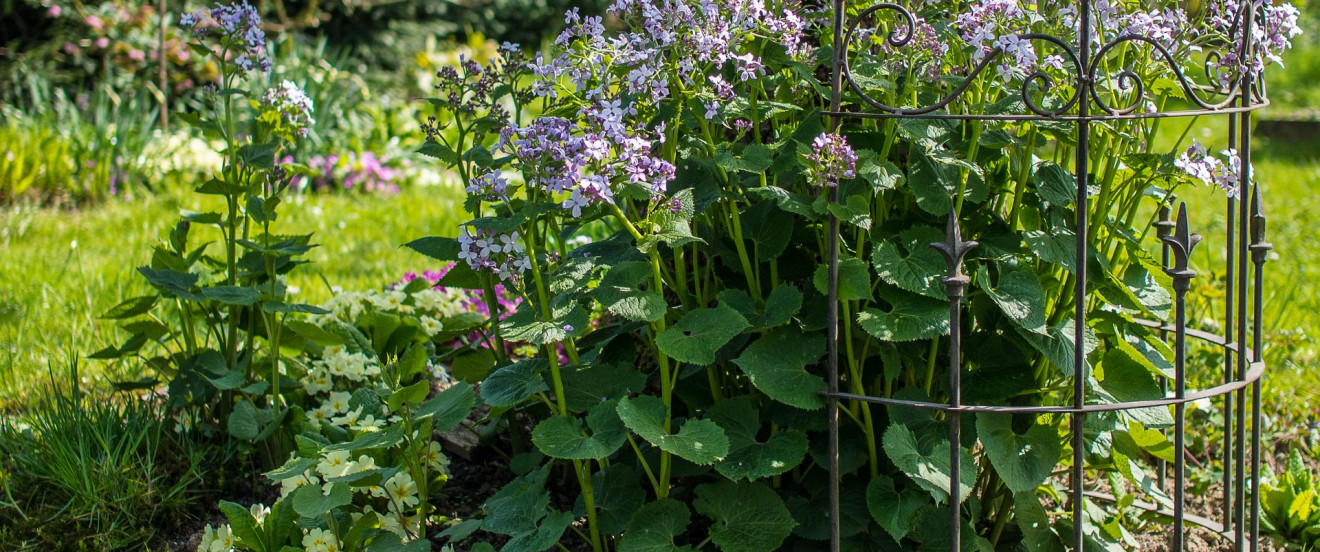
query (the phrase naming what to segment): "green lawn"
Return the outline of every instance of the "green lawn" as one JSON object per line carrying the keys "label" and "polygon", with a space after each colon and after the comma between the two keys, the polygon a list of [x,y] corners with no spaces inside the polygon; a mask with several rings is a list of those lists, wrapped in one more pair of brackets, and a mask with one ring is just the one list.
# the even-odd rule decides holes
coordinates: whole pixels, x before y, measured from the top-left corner
{"label": "green lawn", "polygon": [[[46,379],[48,362],[59,366],[73,355],[83,356],[125,338],[113,325],[96,317],[122,299],[144,292],[147,286],[134,268],[148,263],[152,245],[163,239],[181,209],[197,210],[216,209],[205,196],[180,191],[135,202],[116,201],[79,211],[19,207],[0,210],[0,411],[17,406]],[[331,295],[325,282],[347,289],[377,288],[399,278],[404,272],[435,268],[429,260],[399,246],[421,236],[455,233],[458,186],[409,188],[396,195],[308,195],[296,197],[282,209],[278,232],[315,232],[314,242],[321,245],[309,255],[315,263],[298,268],[290,282],[305,302],[318,303]],[[85,369],[117,372],[120,368],[93,361]],[[215,240],[219,234],[202,234],[192,240]]]}
{"label": "green lawn", "polygon": [[[1266,390],[1271,397],[1289,397],[1286,402],[1275,401],[1280,408],[1308,420],[1316,417],[1311,405],[1320,404],[1320,374],[1315,364],[1314,338],[1320,335],[1320,295],[1314,288],[1320,281],[1320,250],[1313,241],[1319,236],[1320,207],[1320,143],[1287,141],[1256,136],[1252,142],[1254,175],[1262,184],[1262,201],[1267,219],[1267,240],[1273,243],[1275,253],[1265,265],[1266,285],[1264,327],[1268,333]],[[1221,278],[1225,270],[1223,259],[1225,236],[1225,195],[1218,188],[1180,189],[1181,199],[1188,203],[1191,228],[1205,237],[1194,259],[1201,278]],[[1215,152],[1226,147],[1226,117],[1203,118],[1191,135]],[[1187,122],[1171,124],[1180,132]],[[1213,315],[1222,319],[1222,310]]]}

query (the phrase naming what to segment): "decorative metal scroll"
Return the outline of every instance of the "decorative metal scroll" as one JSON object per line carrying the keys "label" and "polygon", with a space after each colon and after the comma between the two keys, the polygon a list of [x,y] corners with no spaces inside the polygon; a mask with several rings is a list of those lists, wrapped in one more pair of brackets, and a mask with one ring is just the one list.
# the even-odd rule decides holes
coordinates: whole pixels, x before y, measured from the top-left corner
{"label": "decorative metal scroll", "polygon": [[[1236,551],[1257,551],[1260,533],[1259,504],[1261,397],[1260,381],[1264,371],[1261,322],[1265,263],[1272,248],[1267,240],[1260,188],[1243,169],[1238,190],[1250,193],[1250,200],[1226,199],[1226,307],[1222,336],[1188,327],[1186,307],[1196,273],[1189,260],[1201,237],[1194,233],[1184,203],[1172,221],[1168,207],[1161,208],[1155,225],[1165,270],[1174,285],[1174,319],[1137,322],[1160,332],[1173,345],[1173,375],[1160,382],[1167,395],[1160,399],[1088,405],[1085,339],[1074,339],[1071,404],[1030,406],[964,404],[962,397],[963,296],[970,281],[962,265],[977,242],[965,240],[957,214],[950,212],[943,242],[931,244],[947,261],[946,289],[950,312],[948,355],[950,396],[947,402],[918,401],[844,393],[839,390],[838,218],[829,218],[828,390],[821,393],[828,399],[831,552],[840,550],[839,406],[841,401],[944,412],[950,429],[950,497],[960,497],[960,421],[964,413],[1053,414],[1069,416],[1074,457],[1068,469],[1072,550],[1084,550],[1087,501],[1114,502],[1114,497],[1086,488],[1083,425],[1087,414],[1174,407],[1172,485],[1166,484],[1164,461],[1157,462],[1159,488],[1173,487],[1171,504],[1135,504],[1170,518],[1170,550],[1184,550],[1189,523],[1223,536]],[[903,5],[886,2],[873,4],[848,17],[845,0],[833,0],[834,50],[830,129],[837,129],[844,121],[868,118],[922,118],[978,120],[1051,120],[1072,122],[1077,145],[1073,169],[1077,184],[1075,234],[1077,242],[1074,335],[1082,335],[1087,326],[1088,197],[1091,125],[1100,120],[1215,115],[1229,118],[1230,145],[1240,152],[1243,167],[1250,167],[1251,112],[1268,104],[1265,85],[1248,70],[1217,76],[1215,68],[1227,54],[1246,56],[1253,51],[1251,26],[1261,24],[1255,2],[1240,11],[1229,34],[1241,37],[1241,43],[1221,45],[1222,51],[1206,53],[1204,75],[1194,78],[1182,72],[1172,51],[1151,37],[1128,33],[1095,45],[1090,33],[1080,33],[1077,45],[1047,34],[1021,33],[1017,38],[1045,45],[1062,57],[1065,80],[1038,70],[1017,81],[1021,110],[1009,114],[951,110],[1004,52],[996,47],[950,82],[936,98],[915,106],[890,105],[873,95],[875,82],[854,74],[856,64],[875,61],[856,42],[878,37],[889,50],[907,47],[917,32],[916,16]],[[1206,399],[1223,401],[1223,519],[1211,519],[1186,512],[1186,404]],[[1191,107],[1174,111],[1142,110],[1152,86],[1133,70],[1103,66],[1108,56],[1131,45],[1146,48],[1154,60],[1167,65],[1164,85],[1174,84]],[[1187,389],[1187,345],[1190,338],[1224,349],[1223,381],[1207,389]],[[949,499],[949,532],[953,550],[962,550],[961,503]],[[1076,0],[1081,28],[1089,28],[1091,2]],[[885,16],[897,22],[881,35],[868,27]],[[830,187],[828,200],[838,201],[838,189]]]}
{"label": "decorative metal scroll", "polygon": [[[1016,85],[1023,108],[1016,113],[982,113],[949,111],[950,106],[956,104],[978,80],[987,79],[986,70],[1005,54],[1002,48],[994,47],[978,62],[969,68],[961,79],[936,100],[917,106],[890,105],[874,96],[872,87],[858,79],[854,71],[855,58],[874,61],[874,56],[859,47],[858,40],[883,34],[883,43],[892,49],[907,47],[915,36],[917,19],[908,8],[899,4],[885,2],[872,5],[860,12],[836,32],[843,40],[838,40],[836,62],[842,70],[843,83],[869,111],[833,111],[828,114],[840,117],[895,118],[941,118],[995,120],[1034,120],[1119,119],[1176,117],[1210,113],[1228,114],[1259,109],[1269,104],[1262,81],[1252,78],[1241,63],[1231,64],[1226,72],[1215,69],[1225,59],[1239,54],[1226,49],[1206,52],[1202,76],[1194,78],[1186,74],[1169,48],[1155,38],[1135,33],[1122,34],[1098,45],[1090,45],[1086,52],[1062,38],[1042,33],[1019,33],[1018,40],[1043,43],[1059,52],[1068,80],[1064,82],[1038,68],[1021,79]],[[1130,45],[1149,47],[1151,56],[1166,66],[1166,78],[1174,83],[1191,107],[1177,110],[1144,109],[1150,87],[1144,77],[1129,69],[1119,68],[1113,80],[1097,74],[1107,56]],[[886,34],[863,27],[883,14],[893,14],[896,26]],[[1056,89],[1068,91],[1052,107],[1042,104],[1033,93],[1047,94]],[[1233,36],[1243,21],[1239,13],[1228,33]],[[1078,109],[1081,103],[1089,103],[1089,114]],[[1105,98],[1119,93],[1127,99]],[[1223,48],[1238,48],[1241,44],[1228,44]]]}

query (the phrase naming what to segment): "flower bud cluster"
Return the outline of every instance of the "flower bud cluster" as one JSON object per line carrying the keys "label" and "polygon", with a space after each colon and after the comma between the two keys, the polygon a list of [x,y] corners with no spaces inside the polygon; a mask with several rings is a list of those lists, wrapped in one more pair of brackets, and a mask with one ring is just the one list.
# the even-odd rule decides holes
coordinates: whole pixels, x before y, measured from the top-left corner
{"label": "flower bud cluster", "polygon": [[261,27],[261,19],[255,7],[245,1],[229,4],[217,4],[209,9],[202,9],[180,16],[179,22],[182,26],[192,28],[196,39],[205,39],[213,30],[220,35],[223,45],[236,53],[233,63],[244,72],[253,70],[270,71],[271,61],[266,52],[266,36]]}
{"label": "flower bud cluster", "polygon": [[852,148],[842,135],[822,133],[813,140],[811,153],[806,156],[807,165],[805,172],[807,182],[814,186],[836,187],[841,180],[856,177],[855,165],[857,157]]}

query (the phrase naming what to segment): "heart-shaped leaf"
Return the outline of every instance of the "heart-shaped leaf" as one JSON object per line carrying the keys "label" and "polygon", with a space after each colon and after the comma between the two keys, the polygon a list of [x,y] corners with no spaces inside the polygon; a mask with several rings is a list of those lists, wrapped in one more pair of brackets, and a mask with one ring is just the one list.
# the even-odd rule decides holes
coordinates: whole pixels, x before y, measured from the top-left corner
{"label": "heart-shaped leaf", "polygon": [[621,420],[631,430],[660,449],[699,465],[710,465],[724,458],[729,453],[729,440],[721,428],[710,420],[690,419],[675,433],[669,433],[665,428],[667,408],[659,398],[646,395],[620,401],[617,411]]}
{"label": "heart-shaped leaf", "polygon": [[916,226],[904,230],[896,238],[876,239],[872,257],[872,264],[881,279],[904,290],[940,299],[946,296],[941,280],[947,270],[945,260],[929,244],[944,241],[944,232],[929,226]]}
{"label": "heart-shaped leaf", "polygon": [[888,310],[877,308],[868,308],[858,313],[856,319],[862,329],[879,340],[895,342],[911,341],[929,339],[949,332],[949,302],[931,299],[900,290],[891,290],[882,294],[881,298],[889,304]]}
{"label": "heart-shaped leaf", "polygon": [[[915,434],[905,426],[893,423],[886,431],[883,440],[883,447],[890,460],[921,487],[930,493],[937,503],[945,503],[949,497],[950,483],[950,446],[947,440],[940,440],[926,447],[920,447]],[[959,447],[961,463],[959,504],[966,498],[975,484],[976,473],[975,465],[966,449]]]}
{"label": "heart-shaped leaf", "polygon": [[927,496],[908,487],[899,492],[889,477],[881,476],[871,480],[867,487],[866,495],[867,509],[879,525],[896,541],[900,541],[916,526],[916,512],[929,501]]}
{"label": "heart-shaped leaf", "polygon": [[544,359],[527,359],[496,369],[481,384],[481,395],[484,402],[492,407],[501,408],[517,405],[540,390],[545,386],[540,373],[548,367],[548,362]]}
{"label": "heart-shaped leaf", "polygon": [[656,344],[663,353],[678,361],[698,365],[708,365],[714,363],[716,352],[734,337],[750,326],[747,320],[732,307],[721,305],[715,308],[703,308],[690,311],[678,323],[657,335]]}
{"label": "heart-shaped leaf", "polygon": [[1045,424],[1032,424],[1023,435],[1013,431],[1013,416],[1008,414],[982,413],[976,416],[977,433],[983,445],[991,464],[1010,490],[1016,493],[1032,491],[1047,479],[1062,455],[1062,443],[1052,426]]}
{"label": "heart-shaped leaf", "polygon": [[747,399],[730,398],[715,404],[710,410],[710,418],[724,430],[731,442],[729,455],[716,466],[717,471],[734,482],[740,479],[754,480],[784,473],[799,465],[805,457],[808,446],[808,440],[804,432],[792,429],[782,429],[770,435],[764,443],[757,441],[757,434],[761,427],[757,411]]}
{"label": "heart-shaped leaf", "polygon": [[1043,287],[1032,270],[1021,268],[1013,268],[1002,271],[996,284],[991,287],[987,268],[983,265],[978,268],[978,279],[987,295],[999,306],[1009,320],[1025,330],[1042,335],[1049,335],[1045,312],[1046,300]]}
{"label": "heart-shaped leaf", "polygon": [[805,366],[816,363],[825,352],[825,340],[818,334],[804,334],[792,326],[770,332],[747,347],[734,363],[740,367],[758,389],[773,399],[802,409],[815,410],[825,407],[825,400],[817,394],[828,386],[821,377],[808,373]]}
{"label": "heart-shaped leaf", "polygon": [[695,510],[717,521],[710,529],[710,538],[723,552],[761,552],[777,549],[790,534],[797,523],[780,497],[770,488],[761,484],[749,482],[737,483],[723,481],[718,483],[697,486],[694,504]]}
{"label": "heart-shaped leaf", "polygon": [[626,430],[617,413],[615,402],[606,402],[594,407],[586,417],[586,426],[590,428],[590,435],[584,435],[584,424],[581,418],[557,415],[542,421],[533,431],[533,442],[541,452],[553,458],[568,459],[600,459],[608,456],[620,448],[626,440]]}
{"label": "heart-shaped leaf", "polygon": [[662,295],[650,287],[653,274],[650,264],[638,261],[630,261],[613,266],[605,275],[598,286],[592,291],[592,295],[612,313],[628,320],[650,322],[658,320],[665,315],[668,307]]}
{"label": "heart-shaped leaf", "polygon": [[691,552],[691,547],[680,547],[674,544],[674,539],[685,532],[690,522],[690,513],[686,505],[673,499],[664,498],[647,504],[641,507],[631,519],[618,548],[618,552]]}

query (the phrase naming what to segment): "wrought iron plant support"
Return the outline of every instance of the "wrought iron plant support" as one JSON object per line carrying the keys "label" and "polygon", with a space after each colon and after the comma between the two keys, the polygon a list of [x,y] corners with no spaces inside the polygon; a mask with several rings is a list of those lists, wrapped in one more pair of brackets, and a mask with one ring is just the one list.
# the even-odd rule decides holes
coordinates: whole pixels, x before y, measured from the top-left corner
{"label": "wrought iron plant support", "polygon": [[[1086,490],[1085,417],[1096,413],[1174,407],[1173,504],[1146,506],[1172,518],[1171,550],[1183,551],[1189,522],[1222,535],[1236,551],[1257,551],[1259,536],[1260,414],[1260,380],[1266,366],[1261,353],[1263,268],[1272,247],[1266,240],[1259,185],[1250,180],[1251,112],[1267,105],[1264,85],[1248,70],[1237,70],[1223,79],[1210,74],[1223,55],[1212,51],[1205,59],[1206,85],[1186,76],[1168,48],[1153,38],[1129,33],[1095,45],[1091,33],[1081,32],[1075,45],[1047,34],[1019,33],[1017,39],[1047,43],[1060,52],[1071,81],[1063,84],[1040,70],[1026,76],[1020,86],[1021,112],[1011,113],[950,112],[950,108],[1004,51],[996,46],[934,101],[914,107],[891,106],[872,97],[853,73],[854,44],[865,32],[864,25],[887,13],[897,18],[897,25],[882,38],[887,47],[901,48],[912,41],[917,30],[914,15],[903,5],[888,2],[873,4],[848,17],[849,0],[833,0],[833,69],[829,112],[831,130],[837,130],[845,121],[865,119],[947,119],[981,121],[1047,121],[1072,123],[1076,147],[1072,173],[1077,182],[1075,231],[1076,243],[1072,354],[1071,404],[1023,406],[963,404],[961,377],[963,334],[961,312],[969,276],[963,272],[964,258],[978,243],[964,240],[957,209],[950,211],[943,242],[931,244],[947,261],[948,275],[943,280],[949,304],[949,401],[943,403],[871,396],[839,391],[839,221],[831,209],[828,224],[828,366],[827,413],[829,428],[830,501],[829,508],[831,551],[840,551],[839,401],[944,412],[949,425],[950,454],[949,523],[952,550],[961,550],[960,418],[966,413],[1053,414],[1069,416],[1072,448],[1068,503],[1071,508],[1071,549],[1084,550],[1087,501],[1114,498]],[[1230,195],[1227,202],[1224,336],[1218,336],[1188,327],[1187,300],[1195,274],[1189,256],[1202,237],[1192,232],[1185,203],[1179,207],[1175,221],[1169,220],[1171,198],[1161,206],[1155,228],[1162,252],[1159,257],[1174,289],[1174,320],[1137,322],[1173,339],[1173,377],[1160,380],[1162,399],[1088,404],[1086,347],[1089,247],[1088,201],[1092,170],[1091,131],[1094,123],[1122,119],[1181,117],[1216,115],[1228,118],[1230,141],[1242,157],[1238,194],[1250,191],[1250,202]],[[1211,520],[1186,513],[1186,404],[1205,399],[1223,400],[1223,519]],[[1170,79],[1192,108],[1171,111],[1141,109],[1150,87],[1134,71],[1120,70],[1114,83],[1096,76],[1106,56],[1127,43],[1151,47],[1153,58],[1169,66]],[[1209,389],[1187,389],[1187,341],[1190,337],[1224,349],[1225,359],[1222,383]],[[1232,28],[1240,42],[1226,46],[1230,54],[1249,60],[1258,3],[1245,1]],[[1089,0],[1074,0],[1080,29],[1089,29],[1094,15]],[[1128,102],[1105,100],[1105,86],[1126,90]],[[1156,461],[1158,489],[1166,491],[1165,462]],[[843,94],[854,94],[858,105],[843,106]],[[837,186],[827,189],[829,202],[839,201]],[[1072,92],[1051,100],[1049,94],[1062,88]]]}

